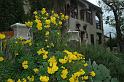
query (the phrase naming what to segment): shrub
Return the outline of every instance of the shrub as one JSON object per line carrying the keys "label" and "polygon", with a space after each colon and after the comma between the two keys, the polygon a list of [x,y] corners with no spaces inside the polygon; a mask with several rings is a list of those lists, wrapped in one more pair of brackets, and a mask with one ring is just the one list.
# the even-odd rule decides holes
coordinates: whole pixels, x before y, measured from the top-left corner
{"label": "shrub", "polygon": [[84,53],[86,58],[86,60],[90,58],[92,62],[93,61],[96,61],[96,63],[105,65],[110,71],[111,76],[113,77],[117,77],[120,81],[124,81],[123,77],[124,75],[123,76],[124,72],[124,69],[123,71],[124,65],[123,61],[124,59],[123,54],[118,53],[118,54],[115,53],[107,50],[107,49],[102,46],[94,45],[86,45],[88,46],[85,45],[81,46],[78,50],[81,52],[79,53]]}
{"label": "shrub", "polygon": [[34,13],[35,17],[34,20],[26,22],[27,27],[32,29],[33,35],[34,33],[33,40],[31,39],[27,40],[21,37],[12,39],[7,43],[8,45],[7,53],[9,54],[9,57],[5,57],[3,51],[1,51],[1,56],[0,54],[1,59],[0,64],[0,81],[3,82],[7,81],[8,82],[15,82],[13,81],[20,82],[27,82],[25,81],[32,82],[58,82],[66,82],[71,81],[69,82],[87,81],[91,81],[93,77],[95,77],[96,74],[95,73],[92,69],[92,67],[88,67],[88,64],[86,63],[84,55],[77,52],[73,50],[66,50],[67,46],[67,44],[65,44],[61,37],[61,33],[60,29],[62,28],[62,23],[68,19],[68,16],[66,16],[63,14],[62,13],[58,14],[53,11],[48,13],[47,12],[45,8],[44,8],[40,11],[35,11]]}

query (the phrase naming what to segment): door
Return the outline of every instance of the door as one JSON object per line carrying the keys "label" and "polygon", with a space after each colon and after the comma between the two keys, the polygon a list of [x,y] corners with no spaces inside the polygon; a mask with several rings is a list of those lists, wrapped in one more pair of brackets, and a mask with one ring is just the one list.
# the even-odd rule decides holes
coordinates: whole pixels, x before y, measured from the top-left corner
{"label": "door", "polygon": [[91,44],[94,44],[94,36],[95,35],[91,34]]}

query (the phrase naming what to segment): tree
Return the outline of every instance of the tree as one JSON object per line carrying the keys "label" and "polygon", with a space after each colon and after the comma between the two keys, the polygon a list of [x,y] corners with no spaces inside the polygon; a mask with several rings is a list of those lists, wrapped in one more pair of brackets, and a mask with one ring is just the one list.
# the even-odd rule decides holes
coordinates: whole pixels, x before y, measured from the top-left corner
{"label": "tree", "polygon": [[109,7],[105,7],[108,8],[105,10],[112,11],[114,15],[115,25],[116,30],[117,34],[117,40],[118,46],[121,52],[122,49],[121,47],[122,37],[122,32],[121,27],[123,26],[122,19],[123,18],[122,14],[124,7],[124,1],[122,0],[101,0]]}
{"label": "tree", "polygon": [[61,1],[62,0],[53,0],[55,1],[51,0],[29,0],[31,5],[32,12],[34,12],[36,10],[41,10],[43,8],[47,8],[49,10],[53,10],[53,9],[58,12],[63,11],[63,7],[65,6],[65,0]]}
{"label": "tree", "polygon": [[10,30],[9,26],[12,24],[19,22],[23,22],[24,20],[23,19],[24,13],[23,4],[23,0],[0,0],[0,31],[3,31]]}

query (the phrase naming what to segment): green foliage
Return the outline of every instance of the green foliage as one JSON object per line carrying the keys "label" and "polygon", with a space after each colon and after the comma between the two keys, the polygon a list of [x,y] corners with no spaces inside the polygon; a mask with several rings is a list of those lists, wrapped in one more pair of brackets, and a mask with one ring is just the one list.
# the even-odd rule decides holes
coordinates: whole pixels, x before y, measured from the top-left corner
{"label": "green foliage", "polygon": [[96,45],[78,45],[77,47],[77,44],[73,44],[73,42],[68,45],[69,46],[68,49],[77,51],[85,55],[87,61],[88,60],[90,59],[93,63],[94,60],[97,64],[102,64],[107,67],[107,69],[111,70],[110,71],[110,75],[114,78],[115,76],[120,82],[123,81],[124,81],[123,77],[124,75],[124,71],[123,67],[124,69],[124,64],[123,62],[124,58],[123,54],[118,53],[118,54],[114,52],[110,52],[110,51],[106,49],[107,48],[102,46]]}
{"label": "green foliage", "polygon": [[90,57],[91,61],[96,61],[96,63],[105,65],[110,71],[111,76],[114,77],[116,77],[120,80],[118,81],[123,81],[124,80],[123,77],[124,72],[123,67],[124,69],[123,58],[124,60],[123,56],[122,58],[123,54],[116,54],[113,52],[108,51],[107,49],[97,45],[96,46],[90,45],[86,45],[88,46],[80,46],[82,47],[78,50],[80,51],[84,51],[80,53],[85,53],[86,55],[86,59],[89,59]]}
{"label": "green foliage", "polygon": [[34,0],[36,1],[32,0],[29,0],[31,5],[32,12],[34,12],[34,10],[41,10],[43,8],[47,8],[50,12],[50,10],[54,10],[60,12],[61,11],[62,12],[65,4],[65,0],[62,1],[58,0],[50,1],[52,0]]}
{"label": "green foliage", "polygon": [[11,25],[18,22],[24,22],[25,21],[23,17],[24,17],[23,1],[24,0],[0,0],[0,31],[10,30],[10,25]]}
{"label": "green foliage", "polygon": [[[62,28],[62,23],[59,21],[65,21],[67,17],[63,14],[56,15],[57,13],[48,14],[46,17],[46,13],[45,9],[44,7],[40,13],[36,12],[35,11],[36,19],[31,22],[28,22],[25,24],[29,26],[29,28],[32,28],[32,31],[34,35],[33,40],[29,39],[29,40],[24,39],[23,37],[15,38],[10,39],[7,43],[7,50],[6,52],[8,53],[9,57],[7,57],[3,55],[0,56],[0,80],[4,82],[6,81],[9,82],[11,81],[8,80],[15,80],[11,82],[18,81],[20,80],[24,82],[24,80],[31,82],[33,81],[36,82],[61,82],[68,82],[70,79],[70,82],[74,82],[77,80],[79,81],[83,81],[82,77],[87,76],[88,76],[89,79],[85,79],[89,81],[90,81],[90,78],[95,77],[95,75],[91,75],[91,71],[95,74],[91,67],[88,67],[85,61],[85,58],[83,54],[79,54],[79,53],[73,50],[66,50],[67,46],[66,44],[63,44],[67,41],[63,41],[61,37],[61,33],[60,28]],[[43,77],[44,76],[45,76],[49,78],[42,79]],[[67,71],[63,73],[62,73],[66,68],[67,70]],[[48,27],[46,27],[46,25],[51,25]],[[44,80],[48,80],[49,81],[44,81]],[[2,59],[3,57],[4,59],[4,60]],[[86,66],[83,65],[86,64]],[[31,79],[28,78],[31,77]],[[49,22],[50,20],[50,24]],[[52,42],[52,46],[51,44]],[[65,75],[66,73],[66,77]]]}
{"label": "green foliage", "polygon": [[[12,39],[8,41],[8,45],[7,52],[9,56],[8,59],[6,56],[5,59],[2,63],[0,61],[0,80],[3,81],[8,80],[6,79],[11,78],[15,80],[26,78],[33,75],[35,79],[34,81],[37,82],[41,81],[39,79],[39,77],[44,75],[49,76],[50,80],[50,82],[57,82],[55,81],[62,82],[67,82],[69,78],[71,78],[73,74],[77,72],[81,69],[85,70],[85,74],[80,77],[79,78],[79,82],[81,82],[81,77],[85,75],[86,75],[90,78],[86,81],[91,82],[101,81],[107,77],[109,77],[110,80],[110,76],[109,71],[106,67],[110,69],[110,72],[112,76],[116,77],[120,76],[116,73],[124,72],[122,70],[122,66],[120,69],[121,64],[122,64],[119,58],[113,55],[113,53],[107,51],[106,49],[99,46],[81,45],[77,42],[67,43],[67,38],[64,38],[64,40],[61,36],[61,32],[59,28],[62,28],[55,25],[59,25],[57,24],[50,23],[50,26],[52,27],[46,28],[45,25],[47,25],[46,22],[45,20],[51,18],[49,17],[51,16],[46,17],[45,15],[40,15],[39,14],[40,18],[33,21],[34,22],[28,22],[30,23],[32,27],[32,31],[34,35],[33,40],[26,40],[22,38]],[[69,59],[67,63],[63,64],[60,61],[59,63],[59,59],[61,59],[65,57],[67,57],[67,50],[65,54],[65,52],[62,52],[66,49],[70,51],[68,55],[70,56],[70,60],[76,57],[71,56],[75,53],[77,54],[75,55],[80,55],[79,53],[73,51],[77,51],[80,52],[83,59],[80,59],[69,62]],[[47,69],[49,66],[49,59],[53,57],[54,55],[55,57],[57,62],[57,66],[60,68],[53,74],[49,74]],[[90,57],[91,61],[95,61],[94,60],[101,65],[93,65],[89,64],[89,66],[84,66],[85,63],[84,56],[85,54],[87,61]],[[62,70],[63,70],[62,66],[67,68],[69,72],[67,77],[66,79],[62,79],[61,74]],[[90,74],[90,73],[93,69],[98,75],[93,79]],[[34,68],[38,68],[39,71],[37,75],[33,70]],[[44,53],[48,55],[44,57],[44,56],[40,53]],[[29,63],[25,65],[25,63],[23,66],[23,62],[27,62]],[[50,34],[46,35],[46,33],[48,30]],[[57,21],[60,21],[62,19],[57,19]],[[55,45],[54,46],[50,44],[52,43]],[[39,25],[41,25],[42,22],[43,27]],[[40,27],[43,30],[39,30]],[[112,80],[113,81],[114,80],[115,81],[114,77]],[[107,80],[109,79],[105,79],[109,82],[111,82]],[[28,67],[25,66],[29,65],[28,66]],[[40,14],[42,13],[37,13]],[[121,68],[121,72],[120,70]]]}
{"label": "green foliage", "polygon": [[117,47],[117,40],[116,39],[118,38],[112,38],[110,43],[110,39],[104,44],[108,47],[112,46],[110,47]]}
{"label": "green foliage", "polygon": [[89,60],[88,62],[90,63],[88,63],[90,67],[91,65],[96,73],[96,77],[94,78],[93,79],[94,82],[104,82],[102,81],[107,82],[119,82],[116,78],[112,78],[110,75],[110,73],[109,69],[108,69],[102,64],[98,64],[100,65],[96,64],[95,60],[92,64],[90,60]]}

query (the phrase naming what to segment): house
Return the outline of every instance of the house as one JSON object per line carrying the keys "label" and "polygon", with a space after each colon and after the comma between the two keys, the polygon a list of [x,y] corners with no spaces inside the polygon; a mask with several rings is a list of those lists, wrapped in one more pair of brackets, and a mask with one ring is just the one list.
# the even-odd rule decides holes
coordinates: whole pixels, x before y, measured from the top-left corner
{"label": "house", "polygon": [[70,16],[70,18],[68,22],[69,26],[69,29],[67,30],[72,31],[77,31],[79,32],[80,40],[82,43],[93,44],[102,44],[104,40],[102,39],[104,38],[103,31],[103,25],[102,12],[101,8],[100,8],[93,4],[85,0],[67,0],[66,3],[66,7],[65,11],[66,10],[65,12],[69,15],[67,16]]}
{"label": "house", "polygon": [[[70,17],[68,21],[65,23],[67,24],[69,28],[64,30],[64,33],[68,32],[69,33],[73,35],[71,35],[69,40],[76,40],[82,42],[80,43],[93,44],[103,44],[104,39],[103,28],[102,9],[97,6],[91,3],[86,0],[62,0],[64,1],[60,4],[64,4],[60,6],[58,2],[56,1],[58,0],[53,0],[51,5],[55,10],[56,11],[61,11]],[[28,0],[26,0],[24,7],[25,12],[29,12],[31,9],[30,5],[33,5],[31,4],[29,4]],[[43,0],[35,0],[33,4],[35,3],[40,3],[40,1],[42,2]],[[76,37],[75,35],[76,33]],[[26,6],[27,5],[29,6]]]}

